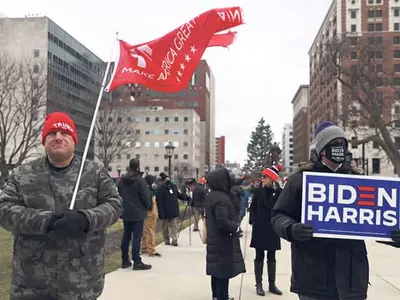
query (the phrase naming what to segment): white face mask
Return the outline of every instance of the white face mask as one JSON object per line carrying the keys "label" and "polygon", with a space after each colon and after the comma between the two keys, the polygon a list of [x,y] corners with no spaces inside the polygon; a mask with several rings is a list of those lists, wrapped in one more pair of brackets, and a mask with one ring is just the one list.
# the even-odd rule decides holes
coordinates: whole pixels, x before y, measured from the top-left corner
{"label": "white face mask", "polygon": [[154,182],[151,186],[154,190],[157,186]]}

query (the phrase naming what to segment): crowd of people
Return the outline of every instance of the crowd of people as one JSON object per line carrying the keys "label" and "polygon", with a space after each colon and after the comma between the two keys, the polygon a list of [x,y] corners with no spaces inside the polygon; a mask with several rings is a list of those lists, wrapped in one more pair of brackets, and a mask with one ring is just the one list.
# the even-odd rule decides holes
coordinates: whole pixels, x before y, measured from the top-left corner
{"label": "crowd of people", "polygon": [[[180,216],[179,199],[190,205],[195,216],[194,232],[199,230],[198,220],[205,219],[207,235],[206,245],[206,274],[211,277],[212,300],[229,300],[229,279],[246,272],[240,241],[243,234],[241,224],[247,211],[251,212],[248,220],[252,227],[250,247],[255,249],[254,267],[256,295],[266,295],[263,285],[265,253],[269,292],[280,296],[283,292],[276,286],[276,273],[277,269],[276,252],[281,249],[281,237],[291,243],[292,261],[291,291],[298,294],[300,300],[366,300],[369,278],[369,267],[365,243],[360,240],[314,238],[312,226],[301,223],[302,183],[303,171],[330,173],[360,174],[351,164],[351,154],[348,149],[348,142],[342,129],[331,122],[322,122],[315,131],[315,149],[311,151],[310,162],[289,177],[282,179],[283,187],[279,184],[281,168],[275,164],[266,168],[259,174],[261,181],[251,185],[244,177],[236,178],[225,168],[219,168],[203,177],[191,182],[189,189],[180,191],[166,174],[144,176],[140,169],[140,160],[132,159],[129,164],[129,170],[116,184],[101,164],[89,160],[85,162],[74,209],[69,208],[82,160],[74,153],[78,138],[74,121],[64,113],[57,112],[47,115],[42,131],[41,138],[46,154],[42,157],[22,165],[15,170],[0,193],[0,225],[14,235],[10,300],[49,299],[64,300],[77,299],[96,300],[101,294],[104,286],[105,270],[105,245],[106,229],[119,220],[123,221],[124,229],[121,241],[121,267],[136,270],[150,270],[151,266],[142,261],[143,254],[159,258],[163,255],[156,250],[155,240],[156,228],[159,220],[165,244],[178,247],[178,231],[176,219]],[[393,242],[384,242],[390,246],[400,248],[400,230],[394,230],[392,234]]]}

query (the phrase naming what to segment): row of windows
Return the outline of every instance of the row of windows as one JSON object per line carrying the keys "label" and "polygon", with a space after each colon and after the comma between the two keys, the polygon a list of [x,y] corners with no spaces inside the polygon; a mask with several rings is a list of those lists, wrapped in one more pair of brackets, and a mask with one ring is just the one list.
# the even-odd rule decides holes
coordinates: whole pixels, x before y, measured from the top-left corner
{"label": "row of windows", "polygon": [[[128,160],[129,160],[134,157],[131,154],[126,154],[125,158]],[[189,158],[188,154],[183,154],[182,157],[185,161],[186,160]],[[116,157],[119,161],[122,157],[122,155],[121,154],[117,154]],[[179,159],[179,155],[178,154],[174,154],[173,158],[175,159]],[[137,154],[134,156],[136,159],[140,159],[140,154]],[[154,157],[156,159],[160,157],[160,154],[155,154]],[[168,156],[166,155],[164,155],[164,159],[168,159]]]}
{"label": "row of windows", "polygon": [[[188,167],[183,165],[182,170],[181,170],[176,166],[172,168],[175,169],[173,170],[177,172],[180,171],[184,170],[182,171],[187,172],[188,172]],[[154,172],[160,172],[161,168],[162,167],[156,166],[153,169]],[[151,171],[149,166],[145,166],[145,168],[144,168],[146,173]],[[163,169],[164,172],[168,172],[168,166],[164,166]],[[109,165],[108,171],[112,172],[111,171],[114,169],[110,166]],[[130,170],[129,167],[126,167],[125,171],[128,172]],[[117,169],[118,171],[118,168]]]}
{"label": "row of windows", "polygon": [[[153,121],[156,122],[161,122],[162,118],[158,116],[154,117],[146,117],[137,116],[134,120],[130,117],[127,117],[126,120],[127,122],[131,122],[135,121],[137,123],[141,123],[145,122],[148,123]],[[163,118],[164,122],[168,122],[171,120],[173,120],[175,122],[179,122],[180,120],[180,118],[176,116],[172,118],[166,116]],[[121,123],[125,120],[121,117],[117,117],[117,122]],[[189,122],[189,117],[185,116],[184,118],[183,116],[183,122]],[[113,122],[113,118],[109,116],[108,120],[109,122]],[[103,122],[103,118],[99,118],[99,122]]]}
{"label": "row of windows", "polygon": [[56,36],[54,35],[50,32],[48,32],[48,40],[59,46],[62,49],[67,52],[71,55],[76,58],[80,61],[90,69],[98,74],[104,75],[102,73],[102,71],[99,67],[94,64],[85,57],[76,51],[71,47],[63,41]]}
{"label": "row of windows", "polygon": [[[153,132],[154,135],[160,135],[161,133],[162,132],[158,129],[154,129]],[[170,134],[170,130],[168,129],[164,129],[164,135],[168,135]],[[173,131],[173,135],[179,135],[179,131],[178,129],[174,129]],[[188,135],[189,134],[189,130],[187,129],[183,129],[183,133],[184,135]],[[147,136],[151,134],[151,131],[149,130],[145,130],[145,135],[147,135]]]}
{"label": "row of windows", "polygon": [[[135,144],[131,146],[137,148],[138,148],[142,146],[142,145],[145,147],[153,147],[157,148],[164,147],[169,144],[170,141],[166,141],[162,142],[157,141],[153,142],[147,141],[145,142],[135,142]],[[175,147],[179,147],[180,143],[178,141],[174,141],[172,142],[174,146]],[[185,141],[185,142],[182,143],[183,147],[188,147],[189,145],[189,143]],[[102,147],[103,145],[102,141],[99,141],[98,143],[99,147]],[[117,142],[118,147],[119,146],[121,146],[121,141]]]}

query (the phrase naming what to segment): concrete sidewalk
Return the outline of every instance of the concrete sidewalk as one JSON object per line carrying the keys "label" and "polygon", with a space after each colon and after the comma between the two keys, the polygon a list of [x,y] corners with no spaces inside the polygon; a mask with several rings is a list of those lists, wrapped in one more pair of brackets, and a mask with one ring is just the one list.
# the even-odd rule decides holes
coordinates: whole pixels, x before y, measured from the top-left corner
{"label": "concrete sidewalk", "polygon": [[[144,262],[154,265],[152,270],[146,271],[118,270],[107,275],[105,290],[100,300],[146,299],[151,300],[204,300],[211,299],[210,282],[210,277],[205,275],[205,248],[197,232],[191,232],[192,246],[189,245],[189,228],[180,233],[179,247],[161,245],[156,249],[163,254],[163,258],[153,258],[143,257]],[[400,300],[400,249],[368,241],[368,247],[371,270],[371,285],[369,291],[369,300]],[[251,237],[251,226],[248,226],[242,241],[242,247],[245,258],[247,273],[230,280],[230,296],[238,300],[258,300],[263,299],[255,294],[253,265],[254,249],[248,247]],[[290,274],[290,244],[282,240],[282,250],[277,252],[277,286],[284,292],[284,296],[276,296],[268,293],[264,299],[273,299],[290,300],[298,299],[297,295],[289,292]],[[243,276],[243,280],[241,298],[239,298],[241,282]],[[247,247],[243,246],[247,234]],[[264,285],[267,286],[267,279],[264,275]]]}

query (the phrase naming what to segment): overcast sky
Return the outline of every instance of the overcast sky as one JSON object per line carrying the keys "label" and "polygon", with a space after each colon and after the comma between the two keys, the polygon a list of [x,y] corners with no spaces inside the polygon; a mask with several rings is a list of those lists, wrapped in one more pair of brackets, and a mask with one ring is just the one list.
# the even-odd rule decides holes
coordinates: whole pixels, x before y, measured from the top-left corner
{"label": "overcast sky", "polygon": [[242,163],[246,157],[246,149],[251,132],[260,118],[264,117],[271,125],[276,141],[280,142],[284,124],[292,121],[292,110],[291,101],[299,85],[309,83],[308,51],[323,20],[332,0],[282,0],[270,1],[242,0],[235,1],[219,0],[184,1],[180,0],[149,0],[145,1],[119,0],[108,1],[80,0],[21,0],[7,1],[1,2],[0,11],[10,17],[22,17],[26,14],[41,14],[49,17],[92,51],[104,60],[109,58],[116,30],[121,38],[131,44],[136,44],[157,38],[174,29],[200,13],[212,8],[239,6],[243,7],[246,24],[238,27],[239,35],[236,41],[229,49],[215,48],[208,49],[204,56],[213,70],[216,80],[216,135],[226,135],[226,159]]}

